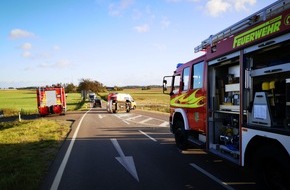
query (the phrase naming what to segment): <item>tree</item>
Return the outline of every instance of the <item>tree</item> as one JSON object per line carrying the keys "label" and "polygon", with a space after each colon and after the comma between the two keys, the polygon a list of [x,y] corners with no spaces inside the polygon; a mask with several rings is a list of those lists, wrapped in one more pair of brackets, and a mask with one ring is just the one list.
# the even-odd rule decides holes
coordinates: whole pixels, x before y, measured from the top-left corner
{"label": "tree", "polygon": [[93,81],[89,79],[81,79],[79,84],[78,89],[79,92],[84,91],[94,92],[97,93],[106,91],[105,85],[104,87],[103,84],[97,81]]}
{"label": "tree", "polygon": [[72,83],[68,83],[70,84],[66,84],[65,87],[65,92],[70,93],[76,92],[76,86]]}

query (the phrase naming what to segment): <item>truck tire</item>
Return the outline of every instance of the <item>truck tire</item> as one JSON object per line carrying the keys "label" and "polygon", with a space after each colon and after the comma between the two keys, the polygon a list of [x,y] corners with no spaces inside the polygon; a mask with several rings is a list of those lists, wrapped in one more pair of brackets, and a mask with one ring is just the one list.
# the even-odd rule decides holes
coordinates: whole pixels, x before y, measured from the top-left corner
{"label": "truck tire", "polygon": [[258,189],[268,190],[272,189],[279,190],[283,190],[290,189],[290,170],[289,155],[287,158],[287,154],[275,146],[271,146],[267,147],[263,147],[258,150],[257,151],[255,155],[254,162],[254,168]]}
{"label": "truck tire", "polygon": [[176,129],[174,135],[175,135],[175,139],[176,145],[178,148],[178,149],[182,150],[186,150],[188,147],[188,136],[184,128],[184,122],[181,120],[177,120],[174,125],[175,125]]}
{"label": "truck tire", "polygon": [[129,113],[131,109],[131,103],[130,102],[126,102],[126,112]]}
{"label": "truck tire", "polygon": [[112,111],[113,113],[117,113],[118,111],[118,103],[115,101],[113,101],[112,106]]}

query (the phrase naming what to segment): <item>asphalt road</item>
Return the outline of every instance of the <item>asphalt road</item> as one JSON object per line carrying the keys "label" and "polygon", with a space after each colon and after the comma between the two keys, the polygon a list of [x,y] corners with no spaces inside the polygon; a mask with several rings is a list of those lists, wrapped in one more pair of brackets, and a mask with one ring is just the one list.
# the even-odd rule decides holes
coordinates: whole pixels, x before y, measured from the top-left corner
{"label": "asphalt road", "polygon": [[148,189],[152,190],[156,189],[179,190],[179,189],[212,190],[226,189],[231,190],[244,190],[255,189],[255,184],[253,178],[249,172],[238,166],[206,152],[201,149],[194,147],[186,151],[180,151],[175,147],[173,135],[169,131],[168,114],[149,112],[134,110],[129,113],[122,112],[115,114],[108,114],[105,109],[94,108],[87,112],[77,112],[69,113],[62,118],[69,120],[75,120],[72,130],[52,165],[42,185],[41,189],[98,189],[102,190],[115,189],[121,190],[126,189]]}

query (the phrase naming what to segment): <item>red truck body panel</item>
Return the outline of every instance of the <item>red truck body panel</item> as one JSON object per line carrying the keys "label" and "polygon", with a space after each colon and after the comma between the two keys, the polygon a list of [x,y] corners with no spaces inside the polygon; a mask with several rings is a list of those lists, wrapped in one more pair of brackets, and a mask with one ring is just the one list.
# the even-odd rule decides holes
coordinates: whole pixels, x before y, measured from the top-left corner
{"label": "red truck body panel", "polygon": [[63,87],[41,87],[37,88],[37,102],[38,110],[40,115],[43,116],[51,114],[65,114],[66,110],[66,98],[65,91]]}

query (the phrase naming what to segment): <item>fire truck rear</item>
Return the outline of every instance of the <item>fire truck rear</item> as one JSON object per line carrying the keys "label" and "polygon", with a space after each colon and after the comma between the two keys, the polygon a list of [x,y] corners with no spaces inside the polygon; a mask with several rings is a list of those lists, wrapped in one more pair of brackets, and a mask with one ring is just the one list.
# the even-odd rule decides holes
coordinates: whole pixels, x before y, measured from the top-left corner
{"label": "fire truck rear", "polygon": [[45,116],[51,114],[59,114],[61,115],[66,113],[66,97],[64,87],[56,86],[58,87],[53,86],[51,87],[41,87],[37,88],[37,102],[39,114],[42,116]]}
{"label": "fire truck rear", "polygon": [[178,65],[172,76],[164,76],[164,91],[167,89],[167,81],[171,79],[170,102],[170,128],[174,135],[177,146],[181,149],[187,149],[189,142],[202,146],[208,151],[234,163],[251,168],[255,173],[259,189],[290,189],[290,51],[290,0],[279,0],[220,32],[211,36],[195,48],[195,52],[204,51],[204,55],[183,64]]}

